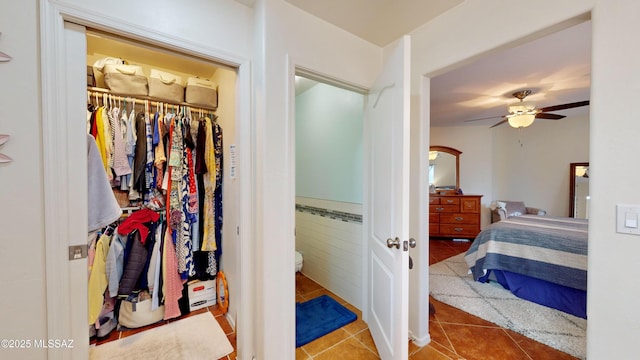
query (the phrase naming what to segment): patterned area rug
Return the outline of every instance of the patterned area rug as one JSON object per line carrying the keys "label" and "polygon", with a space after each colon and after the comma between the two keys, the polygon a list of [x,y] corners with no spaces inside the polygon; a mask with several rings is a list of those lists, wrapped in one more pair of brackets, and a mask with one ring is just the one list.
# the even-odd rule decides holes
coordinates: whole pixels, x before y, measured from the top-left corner
{"label": "patterned area rug", "polygon": [[156,360],[165,359],[219,359],[233,352],[233,348],[221,327],[210,312],[206,312],[183,319],[129,336],[119,340],[110,342],[97,346],[91,346],[89,356],[90,360],[137,359],[152,359]]}
{"label": "patterned area rug", "polygon": [[430,293],[435,299],[503,327],[512,330],[537,341],[581,359],[586,359],[586,336],[587,320],[569,314],[518,298],[496,282],[486,283],[475,282],[470,274],[463,253],[430,266]]}

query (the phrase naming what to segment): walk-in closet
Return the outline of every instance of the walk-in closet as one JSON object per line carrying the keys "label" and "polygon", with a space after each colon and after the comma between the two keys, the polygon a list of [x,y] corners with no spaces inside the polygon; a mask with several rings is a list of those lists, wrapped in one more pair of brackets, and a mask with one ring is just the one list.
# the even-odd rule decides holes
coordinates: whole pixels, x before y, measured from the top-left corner
{"label": "walk-in closet", "polygon": [[[240,187],[237,183],[236,98],[237,70],[225,65],[87,28],[87,119],[89,197],[88,280],[88,319],[91,354],[114,354],[116,342],[132,335],[146,341],[159,336],[161,328],[166,328],[167,338],[187,330],[175,330],[175,326],[191,321],[190,328],[199,328],[187,339],[199,345],[222,335],[222,341],[211,344],[223,360],[236,353],[235,326],[237,315],[234,293],[238,286]],[[205,313],[219,325],[210,333],[195,320]],[[175,356],[197,356],[197,353],[180,353]]]}

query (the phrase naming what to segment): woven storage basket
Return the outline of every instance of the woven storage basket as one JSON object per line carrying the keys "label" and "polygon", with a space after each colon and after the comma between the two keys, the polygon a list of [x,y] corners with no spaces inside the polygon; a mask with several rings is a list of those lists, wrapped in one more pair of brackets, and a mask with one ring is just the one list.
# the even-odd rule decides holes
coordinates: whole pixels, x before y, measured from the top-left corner
{"label": "woven storage basket", "polygon": [[209,80],[193,77],[188,77],[185,93],[185,101],[190,104],[217,108],[218,100],[217,85],[213,82]]}

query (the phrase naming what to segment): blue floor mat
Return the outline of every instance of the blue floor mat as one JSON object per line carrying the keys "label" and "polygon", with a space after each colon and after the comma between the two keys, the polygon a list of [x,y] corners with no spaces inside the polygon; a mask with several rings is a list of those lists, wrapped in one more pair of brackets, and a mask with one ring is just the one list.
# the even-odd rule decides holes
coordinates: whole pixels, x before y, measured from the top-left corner
{"label": "blue floor mat", "polygon": [[322,295],[318,297],[302,303],[296,303],[296,347],[299,347],[354,321],[357,319],[356,314],[340,304],[328,295]]}

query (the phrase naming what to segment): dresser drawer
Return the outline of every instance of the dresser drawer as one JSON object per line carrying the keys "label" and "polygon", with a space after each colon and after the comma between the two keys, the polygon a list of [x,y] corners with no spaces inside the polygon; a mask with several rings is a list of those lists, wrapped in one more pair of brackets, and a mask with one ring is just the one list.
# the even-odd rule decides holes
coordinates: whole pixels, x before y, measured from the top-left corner
{"label": "dresser drawer", "polygon": [[441,224],[480,224],[480,214],[462,213],[442,213],[439,220]]}
{"label": "dresser drawer", "polygon": [[460,206],[458,205],[430,205],[429,209],[430,213],[455,213],[460,212]]}
{"label": "dresser drawer", "polygon": [[460,198],[458,197],[444,197],[440,198],[440,204],[443,205],[459,205],[460,203]]}
{"label": "dresser drawer", "polygon": [[478,198],[464,198],[466,199],[462,199],[460,210],[461,212],[474,213],[478,213],[480,210],[480,199]]}
{"label": "dresser drawer", "polygon": [[451,236],[456,236],[465,237],[463,236],[475,237],[479,232],[478,225],[472,224],[440,224],[440,230],[439,228],[441,234],[447,234]]}
{"label": "dresser drawer", "polygon": [[467,238],[471,239],[475,238],[480,231],[481,215],[481,195],[430,194],[429,199],[429,235],[437,237],[460,238]]}

